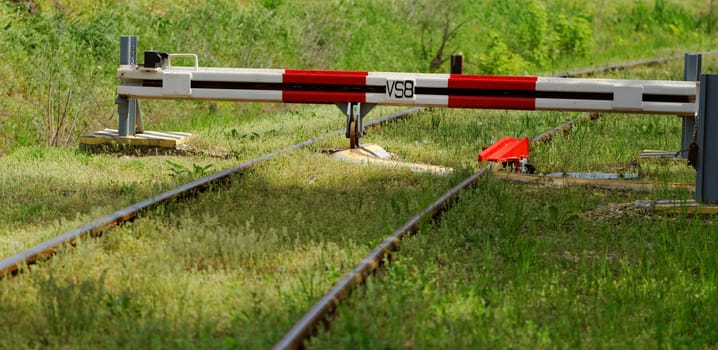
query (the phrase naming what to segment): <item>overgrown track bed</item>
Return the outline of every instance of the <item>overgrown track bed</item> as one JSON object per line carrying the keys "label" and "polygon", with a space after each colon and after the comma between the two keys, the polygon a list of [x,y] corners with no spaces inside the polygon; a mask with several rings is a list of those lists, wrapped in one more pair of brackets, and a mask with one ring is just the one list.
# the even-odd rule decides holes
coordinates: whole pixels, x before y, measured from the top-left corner
{"label": "overgrown track bed", "polygon": [[[173,200],[177,200],[197,192],[203,191],[212,186],[228,180],[231,176],[241,174],[268,160],[272,159],[281,154],[314,144],[327,138],[341,134],[344,130],[338,130],[323,136],[300,143],[278,151],[273,152],[226,170],[210,175],[125,208],[86,224],[4,259],[0,261],[0,277],[16,274],[22,265],[32,265],[37,261],[53,254],[59,249],[87,235],[99,235],[108,228],[132,220],[141,213]],[[648,66],[682,58],[682,56],[671,56],[630,62],[602,67],[571,72],[557,75],[567,77],[590,76],[596,73],[600,72],[621,70],[638,66]],[[413,108],[403,112],[396,113],[365,123],[367,128],[379,126],[383,123],[395,120],[422,109],[423,108]],[[558,131],[568,131],[573,124],[573,120],[565,124],[534,138],[532,142],[549,139]],[[582,118],[595,118],[597,114],[585,114]],[[712,54],[718,51],[710,51],[705,54]]]}
{"label": "overgrown track bed", "polygon": [[[390,256],[392,252],[399,249],[401,239],[417,231],[422,223],[437,219],[450,207],[451,202],[456,200],[462,192],[474,187],[479,179],[491,169],[487,166],[468,177],[438,198],[426,208],[414,216],[380,244],[325,294],[275,345],[273,349],[296,349],[303,348],[305,343],[317,331],[317,327],[321,324],[328,328],[331,315],[341,302],[356,286],[360,285],[381,266],[390,261]],[[580,117],[564,123],[533,138],[531,142],[533,146],[549,141],[560,132],[568,132],[576,123],[597,119],[598,115],[591,113],[586,113]]]}
{"label": "overgrown track bed", "polygon": [[[583,77],[592,76],[598,73],[623,70],[638,67],[644,67],[651,66],[671,61],[675,61],[683,59],[685,55],[675,55],[671,56],[661,57],[656,58],[633,61],[609,65],[603,67],[580,70],[562,74],[558,76],[567,77]],[[713,55],[718,53],[718,50],[712,50],[701,53],[704,55]]]}
{"label": "overgrown track bed", "polygon": [[[25,265],[30,265],[53,254],[64,246],[71,245],[77,240],[89,235],[99,235],[109,228],[134,219],[139,215],[169,202],[183,199],[196,193],[201,192],[228,181],[230,177],[242,174],[282,154],[309,146],[328,138],[342,134],[344,130],[338,130],[331,133],[299,143],[281,150],[273,152],[234,167],[213,174],[194,181],[151,198],[127,207],[44,242],[29,249],[6,258],[0,261],[0,278],[7,275],[14,275]],[[387,122],[403,118],[410,114],[421,110],[423,108],[411,108],[404,111],[395,113],[367,122],[367,127],[375,127]]]}
{"label": "overgrown track bed", "polygon": [[[449,207],[449,202],[456,199],[460,193],[474,186],[480,177],[490,170],[488,166],[469,177],[440,197],[428,207],[412,218],[380,244],[325,294],[275,345],[273,349],[293,349],[304,348],[306,342],[319,331],[318,327],[322,325],[324,329],[330,328],[331,318],[336,309],[345,298],[358,286],[363,284],[369,276],[386,263],[391,261],[390,256],[392,252],[399,249],[400,241],[408,235],[415,233],[421,223],[440,217]],[[684,56],[673,56],[632,62],[573,72],[560,75],[565,77],[590,76],[598,72],[616,71],[639,66],[649,66],[679,59]],[[596,113],[586,113],[580,117],[569,121],[536,136],[531,139],[532,146],[548,142],[560,133],[568,133],[578,122],[594,120],[600,116]],[[591,181],[585,181],[583,185],[590,186]],[[718,51],[712,51],[706,54],[712,54]]]}
{"label": "overgrown track bed", "polygon": [[[474,172],[476,151],[504,134],[534,135],[567,119],[565,115],[485,112],[481,114],[435,110],[371,133],[372,140],[408,160],[436,164],[449,164],[459,170],[450,178],[339,163],[318,152],[303,150],[275,157],[271,167],[256,167],[251,176],[232,177],[233,185],[198,196],[192,201],[166,202],[137,217],[132,225],[118,225],[101,239],[76,240],[75,249],[60,249],[58,258],[46,260],[31,273],[21,274],[0,289],[0,314],[4,315],[5,344],[42,344],[49,347],[143,347],[268,348],[350,268],[395,229],[430,205],[436,198]],[[580,212],[571,206],[578,201],[553,195],[567,190],[541,190],[533,186],[519,186],[481,179],[476,189],[463,195],[440,225],[458,224],[441,236],[445,240],[428,259],[414,258],[422,267],[411,263],[407,256],[415,242],[439,238],[423,232],[437,228],[431,223],[421,226],[422,233],[406,240],[387,271],[350,296],[354,300],[338,308],[339,316],[330,333],[310,342],[309,347],[382,347],[366,337],[381,338],[368,332],[356,332],[370,327],[356,320],[367,317],[385,321],[403,307],[418,310],[425,306],[459,323],[465,320],[461,305],[485,298],[484,308],[496,307],[495,294],[485,292],[484,278],[494,286],[513,279],[513,267],[532,267],[536,256],[564,261],[597,261],[599,255],[590,248],[544,250],[530,246],[532,239],[516,234],[540,228],[547,241],[572,234],[570,228],[583,217],[621,217],[624,207],[602,206],[625,196],[594,190],[578,192],[582,204]],[[450,268],[450,278],[460,263],[466,271],[503,265],[508,271],[493,271],[472,286],[472,295],[457,294],[457,304],[411,302],[398,308],[380,301],[406,290],[430,298],[429,274],[412,275],[433,262],[438,269]],[[552,155],[567,147],[575,155],[594,132],[609,136],[618,118],[609,116],[592,123],[582,123],[560,141],[549,143],[534,150],[540,167],[554,170],[567,159]],[[525,334],[546,337],[506,308],[490,312]],[[466,218],[481,217],[496,231],[484,231],[481,219],[462,228],[460,219],[467,206],[475,210]],[[451,247],[487,253],[484,257],[449,259]],[[436,348],[411,336],[389,347]],[[646,122],[631,124],[621,136],[645,131]],[[613,245],[605,249],[609,264],[622,257]],[[342,316],[356,308],[374,310],[374,315]],[[496,251],[484,250],[486,245],[510,243]],[[405,325],[420,324],[422,320],[409,317]],[[462,169],[456,158],[465,159],[467,166]],[[412,273],[397,279],[403,268]],[[413,286],[426,286],[428,290],[418,292]],[[385,274],[388,292],[381,290]],[[634,156],[642,148],[629,147]],[[546,282],[531,288],[557,285]],[[577,237],[594,236],[588,230]],[[585,165],[569,163],[582,171]],[[522,193],[528,197],[513,197],[514,192]],[[434,333],[436,339],[450,339]],[[674,145],[673,141],[654,145]]]}
{"label": "overgrown track bed", "polygon": [[[317,138],[309,140],[263,156],[229,169],[205,177],[125,208],[58,236],[26,250],[6,258],[0,261],[0,277],[17,273],[20,266],[24,264],[30,265],[41,259],[53,254],[58,249],[68,244],[72,244],[78,239],[88,235],[97,235],[108,228],[133,219],[139,214],[169,201],[177,200],[196,192],[203,191],[216,184],[226,181],[228,177],[243,173],[264,162],[284,153],[314,144],[327,138],[341,134],[344,130],[338,130]],[[638,66],[647,66],[681,59],[683,56],[669,56],[623,63],[596,68],[582,70],[556,75],[568,77],[589,76],[600,72],[621,70]],[[396,113],[366,123],[366,127],[375,127],[389,121],[396,120],[423,108],[413,108],[403,112]],[[535,137],[532,141],[534,143],[550,139],[558,131],[566,132],[573,126],[573,120],[550,131]],[[596,118],[598,114],[585,114],[582,118]],[[704,53],[709,54],[718,53],[718,49]]]}

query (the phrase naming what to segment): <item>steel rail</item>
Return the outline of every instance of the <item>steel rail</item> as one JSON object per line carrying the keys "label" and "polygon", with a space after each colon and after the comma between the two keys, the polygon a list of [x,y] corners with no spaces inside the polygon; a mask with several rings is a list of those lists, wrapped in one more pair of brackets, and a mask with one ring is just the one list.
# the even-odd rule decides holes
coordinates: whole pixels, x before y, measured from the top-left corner
{"label": "steel rail", "polygon": [[363,283],[369,275],[382,265],[384,258],[399,248],[399,242],[406,236],[416,231],[420,224],[429,217],[435,217],[441,214],[449,202],[458,196],[461,192],[474,184],[489,170],[488,165],[464,180],[436,200],[418,214],[413,217],[377,246],[337,283],[317,302],[301,318],[283,337],[272,349],[297,349],[303,347],[303,342],[311,336],[319,323],[334,311],[344,297],[349,294],[354,287]]}
{"label": "steel rail", "polygon": [[[637,67],[638,66],[648,66],[663,63],[668,61],[677,60],[685,57],[681,54],[679,55],[666,56],[658,58],[638,60],[595,68],[575,71],[561,74],[557,74],[557,76],[564,77],[572,77],[591,76],[596,73],[609,71],[620,70]],[[712,50],[700,53],[704,55],[714,54],[718,53],[718,50]]]}
{"label": "steel rail", "polygon": [[[400,241],[405,237],[415,233],[421,223],[430,217],[437,218],[449,207],[449,203],[455,199],[465,190],[470,188],[485,174],[490,171],[491,166],[486,166],[470,176],[441,196],[418,214],[411,218],[403,225],[377,246],[350,271],[346,274],[293,325],[291,329],[274,345],[272,349],[298,349],[303,348],[304,342],[313,335],[318,325],[323,322],[331,315],[342,300],[356,287],[362,284],[370,274],[374,272],[392,252],[398,250]],[[594,113],[586,113],[581,116],[569,121],[534,138],[531,144],[535,145],[549,141],[560,131],[569,131],[576,123],[597,118]]]}
{"label": "steel rail", "polygon": [[[8,257],[0,261],[0,278],[9,275],[16,275],[22,266],[33,264],[52,255],[65,246],[72,245],[78,240],[89,235],[97,235],[110,228],[132,220],[142,213],[169,202],[178,200],[199,192],[205,191],[213,186],[229,180],[231,176],[241,174],[250,170],[264,162],[272,159],[284,153],[300,149],[331,137],[343,134],[346,131],[342,129],[308,140],[262,156],[225,170],[209,175],[124,208],[36,245],[28,249]],[[422,110],[422,108],[410,108],[367,122],[365,126],[375,126]]]}
{"label": "steel rail", "polygon": [[[153,197],[129,206],[62,234],[9,257],[0,260],[0,278],[19,273],[22,266],[29,266],[51,256],[64,247],[73,244],[78,240],[89,235],[98,235],[110,228],[132,220],[140,214],[158,206],[208,189],[212,186],[228,180],[231,176],[241,174],[281,154],[305,147],[330,137],[342,134],[346,131],[342,129],[288,147],[262,156],[239,165],[199,179]],[[643,65],[648,65],[681,58],[683,56],[678,55],[650,60],[643,60],[562,74],[557,75],[567,77],[589,75],[602,71],[622,69]],[[570,121],[533,139],[532,143],[545,142],[554,136],[559,131],[568,131],[576,122],[593,118],[588,117],[589,113],[578,119]],[[388,121],[394,120],[424,109],[423,107],[416,107],[367,122],[366,127],[376,126]],[[392,243],[387,241],[385,248],[398,247],[398,241]],[[467,180],[485,174],[486,167]],[[702,53],[707,54],[718,53],[718,49]],[[410,221],[405,226],[412,226]],[[360,280],[366,278],[364,273]]]}
{"label": "steel rail", "polygon": [[588,113],[584,113],[579,117],[562,124],[555,128],[538,135],[531,140],[531,144],[535,145],[547,142],[557,135],[556,134],[560,132],[565,133],[571,130],[576,123],[583,121],[593,120],[598,118],[600,114],[593,112]]}

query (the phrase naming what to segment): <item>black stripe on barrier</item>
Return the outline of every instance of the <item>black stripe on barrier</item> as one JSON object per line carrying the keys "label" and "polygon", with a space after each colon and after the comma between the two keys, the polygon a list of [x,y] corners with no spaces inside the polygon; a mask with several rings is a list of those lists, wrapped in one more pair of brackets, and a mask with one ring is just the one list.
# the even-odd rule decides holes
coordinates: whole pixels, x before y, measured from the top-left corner
{"label": "black stripe on barrier", "polygon": [[[505,97],[524,98],[560,99],[569,100],[586,100],[609,101],[614,100],[614,93],[549,91],[533,91],[511,90],[482,89],[448,88],[422,87],[416,87],[414,94],[419,95],[465,96]],[[191,88],[200,89],[245,90],[301,91],[343,92],[374,93],[387,94],[386,87],[374,85],[366,85],[362,86],[352,85],[303,84],[267,83],[241,82],[198,81],[191,81]],[[690,103],[695,103],[695,96],[677,95],[643,94],[643,102]],[[142,87],[162,87],[162,80],[143,80]]]}

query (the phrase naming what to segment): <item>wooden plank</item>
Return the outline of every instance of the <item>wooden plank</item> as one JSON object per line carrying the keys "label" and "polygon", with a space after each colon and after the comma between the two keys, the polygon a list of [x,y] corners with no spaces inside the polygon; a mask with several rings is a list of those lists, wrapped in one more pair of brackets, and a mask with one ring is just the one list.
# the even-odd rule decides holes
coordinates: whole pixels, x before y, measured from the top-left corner
{"label": "wooden plank", "polygon": [[136,146],[146,146],[168,148],[174,148],[180,145],[187,143],[192,134],[183,132],[169,132],[149,131],[133,136],[121,137],[116,129],[104,129],[104,130],[80,137],[80,143],[85,145],[118,144],[122,144]]}

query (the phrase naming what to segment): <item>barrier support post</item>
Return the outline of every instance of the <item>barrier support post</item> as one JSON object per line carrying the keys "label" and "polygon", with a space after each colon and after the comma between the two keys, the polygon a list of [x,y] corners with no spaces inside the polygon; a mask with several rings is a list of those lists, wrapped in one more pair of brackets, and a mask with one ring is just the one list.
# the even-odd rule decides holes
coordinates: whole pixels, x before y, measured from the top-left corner
{"label": "barrier support post", "polygon": [[[695,116],[682,116],[682,136],[680,156],[685,159],[688,158],[688,153],[691,143],[693,143],[696,137],[696,120]],[[700,77],[702,61],[702,55],[699,53],[687,53],[684,57],[684,81],[698,81]]]}
{"label": "barrier support post", "polygon": [[[139,100],[122,96],[118,96],[115,101],[118,106],[119,121],[118,128],[118,134],[123,137],[134,136],[137,130],[137,122],[139,117],[139,131],[144,132],[141,118]],[[137,65],[137,36],[121,36],[120,41],[120,65]]]}
{"label": "barrier support post", "polygon": [[451,55],[451,59],[450,72],[452,74],[463,74],[463,54],[460,53],[455,55]]}
{"label": "barrier support post", "polygon": [[700,78],[699,105],[699,112],[696,120],[697,126],[697,144],[698,152],[696,163],[696,201],[703,203],[714,203],[718,202],[718,136],[718,102],[718,74],[702,74]]}

